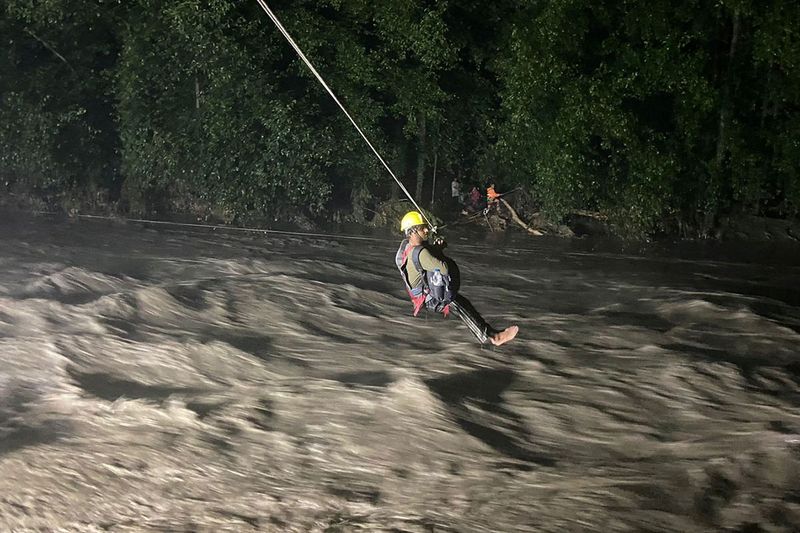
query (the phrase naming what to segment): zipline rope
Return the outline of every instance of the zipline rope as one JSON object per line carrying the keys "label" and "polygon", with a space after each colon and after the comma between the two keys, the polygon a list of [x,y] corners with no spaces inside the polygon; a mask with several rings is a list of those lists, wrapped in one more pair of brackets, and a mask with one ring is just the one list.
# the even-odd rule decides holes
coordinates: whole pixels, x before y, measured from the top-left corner
{"label": "zipline rope", "polygon": [[[194,228],[208,230],[214,230],[272,235],[283,235],[295,237],[379,242],[396,244],[396,240],[385,238],[350,235],[292,231],[222,225],[179,222],[113,216],[82,214],[72,214],[68,216],[73,219],[100,220],[128,223],[136,223],[177,228]],[[538,252],[534,249],[520,248],[504,248],[504,251],[517,253],[522,252]],[[473,245],[460,243],[458,247],[483,251],[486,247],[482,245]],[[34,214],[46,216],[62,216],[62,212],[34,211]]]}
{"label": "zipline rope", "polygon": [[386,162],[373,145],[362,130],[319,73],[292,38],[264,0],[256,0],[259,4],[299,56],[347,117],[375,155],[383,165],[430,227],[433,231],[435,228],[404,185],[397,177]]}
{"label": "zipline rope", "polygon": [[[128,223],[140,223],[154,225],[191,228],[232,231],[251,233],[271,234],[304,237],[335,238],[333,239],[354,240],[381,242],[394,242],[387,239],[339,234],[335,235],[331,234],[255,228],[242,227],[223,225],[176,222],[147,219],[127,218],[115,217],[98,215],[79,214],[70,216],[72,217],[93,220],[101,220],[122,221]],[[48,212],[37,212],[38,214],[49,215],[57,215],[60,213]]]}

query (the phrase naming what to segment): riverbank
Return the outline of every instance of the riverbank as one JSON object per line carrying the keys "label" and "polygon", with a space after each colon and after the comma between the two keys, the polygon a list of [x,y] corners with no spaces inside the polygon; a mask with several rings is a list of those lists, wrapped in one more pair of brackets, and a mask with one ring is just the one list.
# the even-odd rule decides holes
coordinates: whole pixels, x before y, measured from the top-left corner
{"label": "riverbank", "polygon": [[[272,216],[239,216],[196,202],[189,201],[166,210],[147,214],[131,212],[124,201],[111,201],[105,191],[99,190],[79,193],[35,194],[6,191],[0,198],[0,208],[30,213],[62,214],[67,216],[88,215],[125,219],[129,218],[224,225],[234,227],[248,226],[257,229],[268,229],[277,225],[283,228],[292,227],[305,231],[321,231],[334,225],[351,227],[361,232],[371,232],[382,228],[391,231],[405,212],[412,208],[410,203],[402,200],[388,201],[379,204],[366,215],[355,216],[346,210],[333,210],[315,218],[298,211],[282,210]],[[543,216],[526,196],[521,194],[516,198],[500,204],[484,215],[483,210],[469,211],[453,206],[437,206],[426,212],[433,223],[441,228],[466,227],[482,228],[488,232],[524,232],[535,238],[537,234],[569,238],[600,237],[635,241],[643,239],[641,235],[632,236],[614,225],[603,214],[583,211],[569,213],[559,222],[554,222]],[[663,225],[660,231],[647,236],[644,240],[800,243],[800,220],[770,218],[744,214],[737,216],[722,216],[714,228],[701,231],[677,220]]]}

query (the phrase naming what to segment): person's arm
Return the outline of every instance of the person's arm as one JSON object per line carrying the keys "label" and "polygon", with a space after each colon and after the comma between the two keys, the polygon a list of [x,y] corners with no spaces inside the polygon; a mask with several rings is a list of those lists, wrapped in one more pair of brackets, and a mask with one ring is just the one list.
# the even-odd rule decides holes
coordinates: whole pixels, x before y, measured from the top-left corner
{"label": "person's arm", "polygon": [[431,254],[429,250],[423,248],[419,255],[420,264],[422,265],[423,269],[429,272],[439,269],[442,274],[445,275],[449,274],[447,263],[438,259]]}

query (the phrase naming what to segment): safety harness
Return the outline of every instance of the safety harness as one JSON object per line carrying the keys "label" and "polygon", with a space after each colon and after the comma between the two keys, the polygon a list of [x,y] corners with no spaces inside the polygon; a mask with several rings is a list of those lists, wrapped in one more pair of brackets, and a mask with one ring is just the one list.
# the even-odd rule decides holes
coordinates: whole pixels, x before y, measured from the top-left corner
{"label": "safety harness", "polygon": [[[432,272],[426,270],[422,267],[419,257],[425,245],[410,246],[407,239],[404,239],[399,248],[396,255],[396,264],[399,269],[408,293],[413,305],[413,315],[417,316],[423,305],[436,312],[442,312],[446,317],[450,313],[449,305],[455,296],[450,287],[451,280],[449,275],[441,273],[438,269]],[[413,288],[410,283],[407,269],[409,257],[414,267],[421,273],[421,283]]]}

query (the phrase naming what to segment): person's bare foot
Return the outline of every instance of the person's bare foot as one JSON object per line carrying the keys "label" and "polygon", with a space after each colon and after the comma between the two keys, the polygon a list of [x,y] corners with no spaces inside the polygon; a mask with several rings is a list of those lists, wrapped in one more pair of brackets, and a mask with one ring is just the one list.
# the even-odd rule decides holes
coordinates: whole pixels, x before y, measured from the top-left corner
{"label": "person's bare foot", "polygon": [[489,339],[492,344],[496,346],[499,346],[508,342],[509,342],[515,338],[519,330],[518,326],[514,325],[509,327],[502,331],[497,333],[491,337]]}

